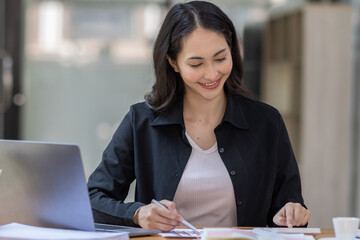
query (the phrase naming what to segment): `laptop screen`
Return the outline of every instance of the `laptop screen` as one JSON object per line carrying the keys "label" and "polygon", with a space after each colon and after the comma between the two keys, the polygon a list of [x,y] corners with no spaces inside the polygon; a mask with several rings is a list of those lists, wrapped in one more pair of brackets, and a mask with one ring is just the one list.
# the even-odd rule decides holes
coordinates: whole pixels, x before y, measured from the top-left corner
{"label": "laptop screen", "polygon": [[95,230],[86,182],[79,149],[77,146],[69,144],[61,144],[38,142],[22,141],[0,140],[0,167],[1,171],[0,180],[0,223],[1,225],[13,222],[46,227],[66,228],[91,231]]}

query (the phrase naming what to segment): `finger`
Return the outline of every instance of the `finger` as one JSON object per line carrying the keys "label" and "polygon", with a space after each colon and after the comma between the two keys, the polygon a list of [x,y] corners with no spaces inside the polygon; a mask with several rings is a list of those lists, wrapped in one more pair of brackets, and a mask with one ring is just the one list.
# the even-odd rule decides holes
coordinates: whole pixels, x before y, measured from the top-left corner
{"label": "finger", "polygon": [[154,217],[153,221],[159,223],[165,224],[173,226],[176,226],[180,224],[180,222],[179,221],[175,219],[169,218],[167,216],[157,215],[158,216]]}
{"label": "finger", "polygon": [[311,213],[308,209],[307,211],[306,209],[304,217],[302,221],[301,226],[303,226],[308,223],[309,219],[310,219]]}
{"label": "finger", "polygon": [[162,231],[166,231],[167,232],[172,230],[177,226],[173,225],[163,224],[160,223],[158,229]]}
{"label": "finger", "polygon": [[170,221],[167,219],[162,218],[160,219],[159,219],[153,222],[153,224],[157,226],[158,228],[159,229],[163,231],[169,231],[173,229],[177,226],[179,225],[178,222],[179,221],[170,220]]}
{"label": "finger", "polygon": [[[162,226],[161,229],[163,230],[171,228],[171,230],[174,226],[179,225],[178,221],[174,219],[170,219],[159,214],[157,207],[158,206],[151,206],[153,205],[149,206],[149,210],[145,209],[143,210],[147,212],[141,212],[139,215],[139,225],[142,227],[147,228],[151,228],[160,229],[159,225]],[[163,225],[168,225],[170,226],[164,228]]]}
{"label": "finger", "polygon": [[177,221],[181,222],[183,219],[184,218],[180,215],[178,213],[176,209],[176,204],[174,202],[167,200],[161,200],[160,202],[168,208],[168,210],[174,214],[176,215],[171,215],[172,220],[173,219],[177,219]]}
{"label": "finger", "polygon": [[303,226],[308,222],[309,218],[309,211],[305,208],[303,208],[303,216],[299,224],[301,224],[298,226]]}
{"label": "finger", "polygon": [[156,229],[162,231],[169,231],[175,228],[177,226],[170,224],[169,224],[158,222],[152,222],[148,224],[148,228],[151,229]]}
{"label": "finger", "polygon": [[274,221],[275,224],[279,226],[285,226],[287,225],[286,218],[281,216],[278,216]]}
{"label": "finger", "polygon": [[294,212],[293,212],[294,210],[293,206],[290,204],[286,204],[285,209],[286,223],[287,227],[292,228],[293,226],[293,218]]}
{"label": "finger", "polygon": [[302,206],[299,204],[297,205],[295,205],[295,207],[293,213],[294,211],[293,221],[293,225],[296,226],[301,226],[301,225],[306,213],[305,211],[306,209]]}
{"label": "finger", "polygon": [[179,223],[179,215],[169,210],[156,205],[154,205],[151,210],[151,214],[154,218],[154,221],[157,221],[163,223],[170,223],[173,225],[178,225]]}
{"label": "finger", "polygon": [[175,212],[177,213],[176,206],[177,205],[173,202],[168,200],[161,200],[160,202],[167,207],[170,211]]}
{"label": "finger", "polygon": [[310,217],[310,211],[305,208],[301,205],[299,203],[299,207],[295,210],[296,212],[297,217],[296,218],[297,225],[295,226],[303,226],[309,221]]}
{"label": "finger", "polygon": [[273,221],[276,225],[281,226],[286,226],[286,219],[284,215],[284,207],[274,216]]}
{"label": "finger", "polygon": [[172,220],[174,220],[178,222],[182,221],[183,218],[178,214],[170,211],[170,210],[162,208],[157,206],[157,210],[156,208],[157,214],[158,214],[165,218]]}

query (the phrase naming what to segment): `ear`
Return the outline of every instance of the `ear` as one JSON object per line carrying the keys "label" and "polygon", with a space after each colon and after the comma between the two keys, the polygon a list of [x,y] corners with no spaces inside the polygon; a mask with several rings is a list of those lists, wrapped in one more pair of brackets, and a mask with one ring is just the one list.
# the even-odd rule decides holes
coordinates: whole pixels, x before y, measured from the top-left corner
{"label": "ear", "polygon": [[169,63],[173,68],[175,72],[179,72],[179,69],[177,64],[175,59],[174,61],[170,56],[167,55],[166,57]]}

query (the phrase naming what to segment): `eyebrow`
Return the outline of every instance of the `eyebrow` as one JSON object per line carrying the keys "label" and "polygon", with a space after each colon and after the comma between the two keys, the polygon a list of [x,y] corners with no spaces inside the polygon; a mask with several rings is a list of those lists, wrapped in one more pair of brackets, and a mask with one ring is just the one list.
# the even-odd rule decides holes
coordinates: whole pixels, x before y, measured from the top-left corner
{"label": "eyebrow", "polygon": [[[194,59],[201,60],[205,58],[202,57],[195,56],[193,57],[187,58],[190,60]],[[226,48],[223,49],[217,52],[212,56],[215,57],[226,50]]]}

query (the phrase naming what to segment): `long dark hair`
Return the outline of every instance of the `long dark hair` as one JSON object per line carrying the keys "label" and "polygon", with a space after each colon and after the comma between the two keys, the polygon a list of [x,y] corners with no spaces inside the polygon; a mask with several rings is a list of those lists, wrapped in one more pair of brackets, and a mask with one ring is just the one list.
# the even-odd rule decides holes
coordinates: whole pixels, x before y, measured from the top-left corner
{"label": "long dark hair", "polygon": [[165,110],[184,95],[184,84],[180,74],[174,71],[167,59],[167,55],[172,59],[176,60],[179,53],[182,49],[182,38],[193,32],[198,25],[205,29],[211,30],[223,34],[231,50],[233,65],[231,73],[225,84],[225,88],[231,93],[249,96],[249,92],[245,88],[242,80],[243,74],[243,70],[242,59],[240,53],[239,44],[234,26],[232,22],[224,12],[218,7],[211,3],[203,1],[194,1],[186,3],[179,3],[173,6],[169,11],[163,22],[155,42],[153,53],[153,58],[156,80],[151,91],[144,96],[147,103],[154,111],[161,112]]}

